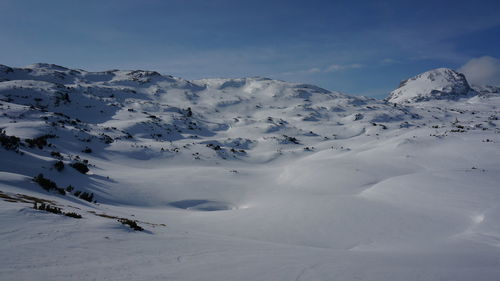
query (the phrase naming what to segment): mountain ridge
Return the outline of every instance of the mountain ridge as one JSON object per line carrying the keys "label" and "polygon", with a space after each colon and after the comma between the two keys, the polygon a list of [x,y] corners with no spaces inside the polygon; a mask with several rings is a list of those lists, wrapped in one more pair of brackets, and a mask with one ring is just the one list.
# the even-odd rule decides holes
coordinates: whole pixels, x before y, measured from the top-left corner
{"label": "mountain ridge", "polygon": [[[72,69],[58,65],[46,63],[37,63],[24,67],[11,67],[4,65],[0,65],[0,71],[4,75],[0,78],[3,82],[10,77],[15,80],[26,78],[57,83],[69,83],[63,79],[78,79],[82,82],[90,83],[99,82],[117,83],[136,82],[140,84],[163,81],[180,84],[184,83],[200,90],[209,85],[217,85],[222,88],[240,86],[254,82],[264,82],[285,83],[299,87],[314,89],[318,92],[341,94],[340,92],[328,90],[311,84],[295,83],[258,76],[238,78],[208,78],[189,80],[174,76],[161,74],[155,71],[141,70],[119,70],[115,69],[102,71],[87,71],[80,69]],[[454,100],[481,95],[491,95],[500,92],[498,86],[484,85],[470,85],[464,75],[449,68],[436,68],[401,81],[397,89],[393,90],[383,100],[394,103],[411,103],[428,101],[436,99]],[[54,77],[46,77],[50,74]],[[14,71],[18,72],[16,77]]]}

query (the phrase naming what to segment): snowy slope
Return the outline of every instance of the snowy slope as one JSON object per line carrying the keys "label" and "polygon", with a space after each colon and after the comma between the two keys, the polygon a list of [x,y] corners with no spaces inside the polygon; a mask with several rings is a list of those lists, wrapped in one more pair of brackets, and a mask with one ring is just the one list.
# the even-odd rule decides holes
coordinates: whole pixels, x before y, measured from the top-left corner
{"label": "snowy slope", "polygon": [[[0,67],[0,142],[0,198],[1,252],[0,279],[11,280],[382,280],[497,280],[500,276],[500,145],[500,96],[489,88],[471,90],[464,76],[443,68],[431,71],[408,80],[389,97],[389,102],[328,91],[312,85],[291,83],[258,77],[235,79],[205,79],[192,81],[143,70],[91,72],[47,64],[37,64],[22,68]],[[62,211],[80,214],[80,219],[33,209],[33,202],[57,205]],[[48,191],[32,180],[41,173],[65,192],[50,187]],[[135,220],[145,231],[133,231],[118,219]],[[89,168],[88,172],[82,173],[71,167],[75,164]]]}

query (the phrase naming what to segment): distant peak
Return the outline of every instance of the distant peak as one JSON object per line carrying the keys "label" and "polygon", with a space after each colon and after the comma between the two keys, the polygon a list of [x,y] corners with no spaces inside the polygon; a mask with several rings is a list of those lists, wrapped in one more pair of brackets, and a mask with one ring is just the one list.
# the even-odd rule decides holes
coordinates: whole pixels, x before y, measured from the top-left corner
{"label": "distant peak", "polygon": [[473,91],[471,88],[464,75],[450,68],[437,68],[417,75],[401,82],[398,88],[390,93],[387,99],[389,102],[402,103],[426,101],[436,99],[457,99],[468,95]]}
{"label": "distant peak", "polygon": [[25,68],[36,69],[49,69],[53,70],[64,71],[69,70],[68,68],[54,64],[44,63],[37,63],[26,66]]}

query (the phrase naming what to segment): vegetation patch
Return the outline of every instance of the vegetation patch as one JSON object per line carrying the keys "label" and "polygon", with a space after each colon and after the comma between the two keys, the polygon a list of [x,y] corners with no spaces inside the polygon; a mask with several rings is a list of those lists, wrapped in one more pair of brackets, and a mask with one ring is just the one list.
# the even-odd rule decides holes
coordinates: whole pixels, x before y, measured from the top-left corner
{"label": "vegetation patch", "polygon": [[300,144],[299,140],[297,138],[285,135],[282,136],[284,137],[286,142],[290,142],[296,144]]}
{"label": "vegetation patch", "polygon": [[217,151],[222,149],[220,145],[216,145],[214,144],[210,143],[206,145],[207,147],[211,148],[216,151]]}
{"label": "vegetation patch", "polygon": [[78,197],[82,199],[92,203],[94,198],[94,194],[93,193],[83,192],[82,192],[78,190],[76,192],[75,190],[74,196]]}
{"label": "vegetation patch", "polygon": [[25,139],[25,141],[28,145],[31,148],[38,147],[39,149],[43,149],[44,146],[50,146],[52,145],[48,144],[47,139],[54,138],[56,138],[56,135],[52,134],[45,134],[47,135],[42,135],[42,136],[31,139]]}
{"label": "vegetation patch", "polygon": [[51,156],[57,159],[63,160],[61,159],[65,158],[61,155],[61,153],[56,151],[52,151],[50,154]]}
{"label": "vegetation patch", "polygon": [[75,162],[71,164],[70,165],[70,166],[79,172],[83,174],[87,174],[85,173],[89,172],[89,168],[88,168],[87,164],[85,164],[81,162]]}
{"label": "vegetation patch", "polygon": [[49,205],[49,204],[42,203],[39,205],[35,202],[33,206],[33,209],[40,210],[56,214],[62,214],[61,208]]}
{"label": "vegetation patch", "polygon": [[82,218],[82,216],[81,215],[74,212],[67,212],[65,213],[64,214],[64,215],[70,217],[78,219]]}
{"label": "vegetation patch", "polygon": [[81,215],[74,212],[63,212],[60,207],[53,206],[49,204],[42,203],[39,205],[35,202],[33,206],[33,209],[38,210],[49,212],[51,213],[64,215],[70,217],[78,219],[82,218],[82,216]]}
{"label": "vegetation patch", "polygon": [[62,161],[58,161],[54,164],[54,168],[58,171],[61,172],[64,168],[64,163]]}
{"label": "vegetation patch", "polygon": [[19,138],[15,136],[9,136],[5,134],[5,130],[1,130],[0,133],[0,145],[6,149],[7,150],[12,150],[17,152],[19,149],[20,142],[20,138]]}
{"label": "vegetation patch", "polygon": [[34,182],[38,183],[39,187],[40,186],[47,191],[56,190],[59,194],[64,195],[66,194],[65,190],[63,188],[59,188],[56,184],[56,183],[47,178],[45,178],[43,174],[40,173],[35,177],[33,179]]}
{"label": "vegetation patch", "polygon": [[[160,224],[153,223],[149,222],[141,221],[136,221],[125,218],[123,218],[106,214],[104,213],[97,213],[94,211],[88,211],[88,212],[100,217],[102,217],[110,219],[114,219],[120,221],[131,221],[136,223],[139,222],[143,224],[145,224],[153,226],[153,227],[158,226],[166,227],[166,225],[162,223]],[[128,223],[124,223],[127,224],[128,226]]]}
{"label": "vegetation patch", "polygon": [[121,218],[117,220],[123,224],[128,226],[135,231],[143,231],[144,229],[140,226],[138,225],[136,221],[124,218]]}

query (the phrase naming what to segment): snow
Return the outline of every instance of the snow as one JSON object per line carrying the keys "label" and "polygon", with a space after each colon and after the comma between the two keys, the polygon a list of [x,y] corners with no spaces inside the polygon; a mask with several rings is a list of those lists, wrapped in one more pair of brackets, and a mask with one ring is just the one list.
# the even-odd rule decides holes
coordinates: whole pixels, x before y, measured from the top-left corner
{"label": "snow", "polygon": [[[186,80],[149,71],[121,71],[89,72],[45,64],[37,64],[24,68],[0,67],[0,126],[7,136],[19,136],[21,141],[53,133],[42,148],[21,145],[18,152],[0,147],[0,235],[0,280],[403,280],[498,280],[500,273],[500,177],[499,116],[500,96],[492,90],[483,95],[477,90],[456,93],[450,90],[444,96],[431,90],[463,89],[465,78],[446,69],[433,70],[411,79],[391,95],[390,102],[332,92],[314,86],[260,78]],[[31,180],[40,173],[63,188],[71,184],[77,191],[94,193],[96,203],[88,202],[68,192],[64,195],[46,191]],[[67,212],[76,212],[84,217],[79,219],[33,209],[32,199],[49,200]],[[88,160],[90,172],[82,175],[68,164]],[[145,231],[135,231],[119,222],[118,217],[136,221]],[[66,167],[58,172],[52,165],[61,158]]]}

